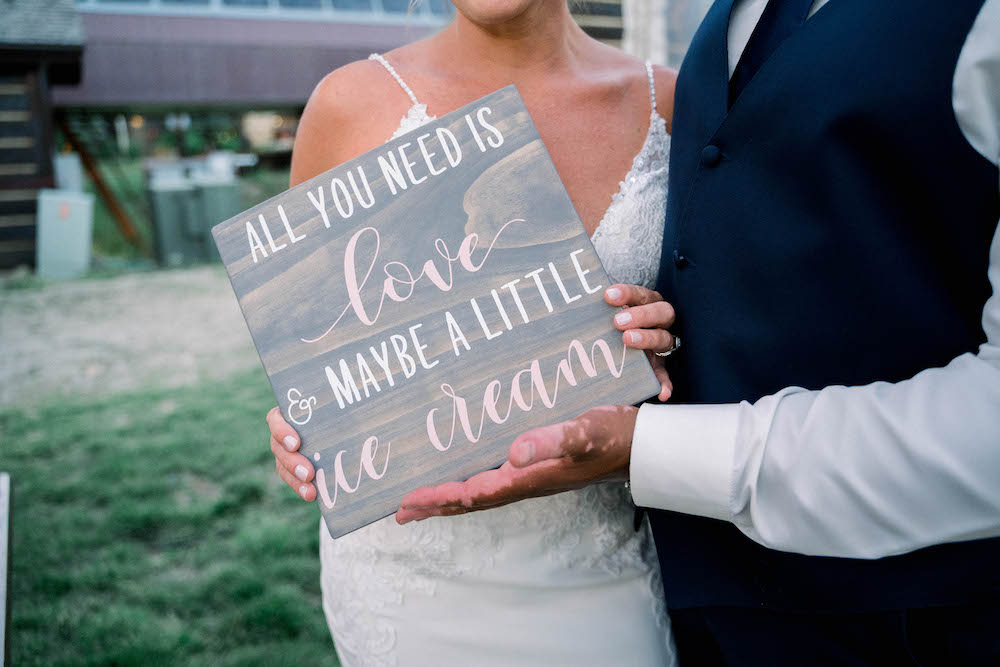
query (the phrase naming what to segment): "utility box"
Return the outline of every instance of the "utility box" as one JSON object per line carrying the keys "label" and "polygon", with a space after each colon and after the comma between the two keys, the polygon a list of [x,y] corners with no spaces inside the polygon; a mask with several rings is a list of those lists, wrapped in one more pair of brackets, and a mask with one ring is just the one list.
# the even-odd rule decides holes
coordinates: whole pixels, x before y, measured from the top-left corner
{"label": "utility box", "polygon": [[218,259],[218,253],[211,235],[211,227],[242,211],[238,182],[235,178],[235,156],[223,152],[200,158],[167,161],[159,160],[147,162],[148,192],[152,210],[158,262],[165,266],[175,266]]}
{"label": "utility box", "polygon": [[203,237],[202,225],[198,204],[195,198],[195,189],[188,179],[182,176],[176,178],[163,175],[151,179],[149,190],[150,203],[154,221],[156,254],[159,263],[164,266],[178,266],[194,262],[205,261],[208,257]]}
{"label": "utility box", "polygon": [[90,266],[93,222],[93,196],[87,193],[43,188],[38,195],[36,254],[36,273],[40,278],[57,280],[77,278],[86,273]]}
{"label": "utility box", "polygon": [[220,260],[211,232],[212,227],[236,215],[242,210],[239,190],[237,182],[232,177],[226,178],[207,175],[197,175],[192,179],[197,193],[197,202],[202,222],[201,232],[208,257],[213,260]]}

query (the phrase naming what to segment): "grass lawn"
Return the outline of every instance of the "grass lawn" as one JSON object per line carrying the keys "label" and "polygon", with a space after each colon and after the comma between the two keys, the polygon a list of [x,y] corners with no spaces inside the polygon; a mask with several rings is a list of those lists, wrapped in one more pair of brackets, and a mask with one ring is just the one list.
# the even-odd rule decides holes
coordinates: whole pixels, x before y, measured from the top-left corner
{"label": "grass lawn", "polygon": [[0,469],[11,472],[14,487],[10,641],[13,664],[74,665],[337,665],[319,601],[318,509],[301,502],[275,477],[263,417],[274,401],[262,370],[225,381],[172,390],[142,391],[99,399],[77,399],[22,409],[0,408]]}

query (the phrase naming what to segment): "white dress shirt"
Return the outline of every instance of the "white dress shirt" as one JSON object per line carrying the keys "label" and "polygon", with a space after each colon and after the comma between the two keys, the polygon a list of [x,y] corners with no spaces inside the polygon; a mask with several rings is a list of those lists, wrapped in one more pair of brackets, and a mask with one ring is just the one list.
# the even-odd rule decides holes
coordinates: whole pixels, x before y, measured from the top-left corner
{"label": "white dress shirt", "polygon": [[[963,354],[942,368],[927,369],[902,382],[851,387],[833,386],[814,391],[791,387],[751,404],[685,406],[646,404],[640,408],[633,438],[630,470],[632,495],[636,505],[677,511],[731,521],[753,540],[771,548],[813,555],[878,558],[941,543],[1000,536],[1000,226],[992,241],[988,274],[994,293],[984,306],[982,321],[987,340],[976,353]],[[994,164],[1000,164],[1000,0],[987,0],[968,35],[954,74],[952,104],[958,124],[971,146]],[[737,0],[729,25],[730,77],[767,0]],[[829,0],[817,0],[810,15]]]}

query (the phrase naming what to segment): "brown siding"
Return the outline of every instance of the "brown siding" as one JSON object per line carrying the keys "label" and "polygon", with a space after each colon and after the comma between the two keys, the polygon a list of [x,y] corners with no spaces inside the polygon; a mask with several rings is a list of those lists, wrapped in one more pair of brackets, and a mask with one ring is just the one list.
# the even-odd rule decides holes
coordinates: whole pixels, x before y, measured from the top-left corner
{"label": "brown siding", "polygon": [[44,69],[27,69],[19,73],[8,72],[0,76],[0,268],[34,263],[35,249],[35,215],[37,193],[40,188],[52,187],[52,167],[50,155],[51,133],[47,86]]}

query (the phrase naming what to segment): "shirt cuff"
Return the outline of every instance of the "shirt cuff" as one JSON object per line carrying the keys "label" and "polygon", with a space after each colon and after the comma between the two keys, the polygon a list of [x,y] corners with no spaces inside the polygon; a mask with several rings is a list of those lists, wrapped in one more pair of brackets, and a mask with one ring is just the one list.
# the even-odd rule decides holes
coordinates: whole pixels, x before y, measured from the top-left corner
{"label": "shirt cuff", "polygon": [[640,407],[634,429],[630,463],[630,489],[636,506],[675,511],[730,521],[732,517],[730,506],[734,454],[740,406],[736,404],[726,405],[663,405],[647,403]]}

